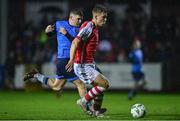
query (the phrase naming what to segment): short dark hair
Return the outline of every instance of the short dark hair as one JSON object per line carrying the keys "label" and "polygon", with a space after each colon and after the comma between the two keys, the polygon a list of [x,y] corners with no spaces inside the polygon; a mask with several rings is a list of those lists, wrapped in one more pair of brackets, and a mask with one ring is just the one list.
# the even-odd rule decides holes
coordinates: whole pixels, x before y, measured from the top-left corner
{"label": "short dark hair", "polygon": [[83,16],[83,11],[81,9],[77,8],[73,9],[70,11],[70,14],[75,14],[76,15]]}
{"label": "short dark hair", "polygon": [[108,11],[106,7],[100,4],[96,4],[92,11],[92,13],[107,13]]}

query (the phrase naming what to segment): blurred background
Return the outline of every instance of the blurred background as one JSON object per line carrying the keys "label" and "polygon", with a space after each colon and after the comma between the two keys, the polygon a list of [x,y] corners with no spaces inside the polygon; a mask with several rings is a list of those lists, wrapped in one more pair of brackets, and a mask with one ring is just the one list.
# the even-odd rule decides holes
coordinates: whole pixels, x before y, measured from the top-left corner
{"label": "blurred background", "polygon": [[[33,83],[27,84],[23,82],[23,75],[34,67],[38,68],[41,72],[47,75],[55,75],[56,51],[56,37],[50,38],[47,37],[44,32],[45,28],[48,24],[52,24],[57,20],[67,19],[68,13],[72,8],[82,8],[84,12],[84,20],[91,20],[91,11],[94,5],[98,3],[104,4],[109,8],[108,24],[100,31],[100,41],[96,58],[97,63],[103,71],[103,72],[110,80],[112,90],[114,89],[123,90],[128,89],[132,86],[133,82],[131,75],[131,65],[128,56],[132,46],[132,42],[135,40],[139,40],[142,42],[143,50],[145,56],[143,69],[146,75],[147,84],[146,89],[147,91],[180,92],[180,55],[178,55],[180,43],[180,0],[101,0],[1,0],[0,3],[0,89],[30,89],[34,88]],[[75,88],[70,83],[64,88]]]}

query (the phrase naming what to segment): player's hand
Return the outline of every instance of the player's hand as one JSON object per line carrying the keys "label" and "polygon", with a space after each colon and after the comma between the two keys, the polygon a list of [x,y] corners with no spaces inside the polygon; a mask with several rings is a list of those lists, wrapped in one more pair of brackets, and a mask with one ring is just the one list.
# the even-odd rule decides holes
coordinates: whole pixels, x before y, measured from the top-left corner
{"label": "player's hand", "polygon": [[73,60],[69,60],[68,65],[67,63],[66,68],[67,72],[70,72],[73,68],[74,61]]}
{"label": "player's hand", "polygon": [[45,30],[46,34],[47,33],[54,31],[54,26],[52,25],[48,25]]}
{"label": "player's hand", "polygon": [[66,32],[65,28],[61,27],[59,31],[61,33],[65,35],[67,34],[67,30]]}

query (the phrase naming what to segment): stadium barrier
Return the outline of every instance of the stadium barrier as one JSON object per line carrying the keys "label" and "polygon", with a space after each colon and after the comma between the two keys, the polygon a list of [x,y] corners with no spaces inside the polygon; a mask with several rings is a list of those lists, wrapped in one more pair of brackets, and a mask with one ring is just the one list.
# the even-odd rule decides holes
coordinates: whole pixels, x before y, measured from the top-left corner
{"label": "stadium barrier", "polygon": [[[110,81],[110,89],[128,89],[133,86],[134,81],[132,80],[131,71],[131,64],[127,63],[123,63],[125,64],[98,64],[98,65],[104,74]],[[162,69],[162,65],[158,63],[145,63],[143,67],[143,71],[145,72],[147,83],[145,88],[150,91],[161,91],[162,89],[162,72],[161,67]],[[14,83],[15,81],[15,86],[17,89],[25,87],[22,78],[25,72],[25,65],[17,65],[15,71],[15,76]],[[42,73],[49,76],[55,76],[56,69],[54,64],[50,63],[46,63],[42,65],[41,70]],[[73,84],[69,83],[67,83],[65,87],[66,88],[75,88],[75,86]]]}

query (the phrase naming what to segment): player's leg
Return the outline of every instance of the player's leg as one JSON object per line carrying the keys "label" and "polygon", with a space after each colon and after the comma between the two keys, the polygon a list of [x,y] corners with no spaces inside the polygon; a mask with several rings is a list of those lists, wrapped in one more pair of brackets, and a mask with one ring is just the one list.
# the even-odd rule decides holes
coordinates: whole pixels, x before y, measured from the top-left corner
{"label": "player's leg", "polygon": [[58,91],[62,89],[66,82],[66,80],[64,79],[50,78],[44,75],[39,73],[37,70],[38,69],[34,69],[28,73],[26,73],[24,77],[24,81],[25,81],[29,80],[33,78],[37,79],[37,81],[41,82],[41,83],[46,85],[50,87],[52,89],[56,91]]}
{"label": "player's leg", "polygon": [[101,74],[98,74],[95,79],[91,84],[93,85],[93,89],[92,87],[85,96],[85,99],[87,102],[90,101],[90,100],[95,98],[96,96],[101,95],[109,88],[109,84],[107,79]]}
{"label": "player's leg", "polygon": [[[103,98],[104,94],[100,95],[98,95],[98,96],[94,98],[93,105],[91,109],[94,110],[98,110],[102,113],[104,113],[108,110],[105,108],[101,108],[103,100]],[[101,70],[99,69],[97,65],[95,65],[95,69],[101,74],[103,74]]]}
{"label": "player's leg", "polygon": [[132,72],[133,83],[134,83],[128,94],[128,99],[131,100],[137,93],[137,88],[138,76],[137,72]]}
{"label": "player's leg", "polygon": [[78,89],[79,95],[80,97],[84,97],[87,91],[86,92],[86,87],[84,83],[79,79],[77,79],[73,81],[73,84],[76,85],[77,89]]}
{"label": "player's leg", "polygon": [[[82,65],[75,64],[74,67],[76,74],[79,75],[80,79],[84,81],[86,83],[91,83],[93,86],[94,87],[90,89],[83,98],[77,101],[77,104],[81,106],[83,110],[86,110],[86,104],[88,103],[97,96],[103,94],[103,92],[107,90],[109,86],[107,79],[101,74],[96,70],[95,69],[92,64],[90,65],[91,64],[86,64],[82,66]],[[93,82],[92,84],[92,80],[96,80]]]}
{"label": "player's leg", "polygon": [[51,78],[49,78],[47,84],[48,82],[48,84],[53,90],[57,91],[58,96],[62,91],[63,88],[66,83],[67,80],[65,78],[63,74],[64,72],[64,67],[65,63],[64,65],[64,59],[57,59],[56,70],[56,78],[55,79]]}
{"label": "player's leg", "polygon": [[[104,93],[103,91],[102,93],[98,95],[94,98],[95,103],[94,101],[94,112],[93,112],[95,116],[96,116],[100,117],[105,116],[103,115],[105,111],[106,113],[106,108],[103,108],[101,109],[103,99]],[[99,76],[98,75],[96,79],[93,83],[94,87],[102,87],[106,90],[103,90],[105,91],[109,88],[109,84],[107,78],[105,78],[101,73]]]}
{"label": "player's leg", "polygon": [[140,72],[139,75],[139,79],[137,83],[137,90],[144,88],[145,84],[146,86],[145,74],[142,72]]}
{"label": "player's leg", "polygon": [[101,108],[102,106],[103,98],[104,94],[100,95],[99,95],[95,97],[92,104],[93,104],[91,109],[93,113],[95,111],[96,111],[100,114],[104,114],[107,110],[106,108]]}
{"label": "player's leg", "polygon": [[[85,84],[79,79],[77,79],[73,81],[73,84],[76,85],[77,89],[78,89],[79,95],[82,99],[83,98],[87,92]],[[89,105],[93,105],[90,103],[86,105],[86,110],[84,110],[85,113],[89,115],[92,115],[92,111],[90,110]]]}
{"label": "player's leg", "polygon": [[132,88],[128,94],[128,99],[130,100],[134,97],[135,97],[139,89],[143,88],[145,86],[146,82],[144,78],[144,73],[140,71],[136,72],[132,72],[134,83],[133,87]]}
{"label": "player's leg", "polygon": [[47,83],[49,79],[49,78],[42,74],[41,75],[37,69],[32,69],[32,70],[24,75],[24,81],[27,81],[33,79],[38,79],[36,80],[42,83],[47,85]]}
{"label": "player's leg", "polygon": [[55,78],[57,79],[49,78],[48,83],[48,84],[52,90],[56,91],[56,96],[59,97],[61,96],[63,89],[63,88],[66,83],[66,79],[59,79]]}
{"label": "player's leg", "polygon": [[55,91],[62,91],[63,88],[66,83],[66,79],[59,79],[55,78],[57,79],[51,78],[49,78],[47,84],[48,82],[48,86],[51,86],[49,87]]}
{"label": "player's leg", "polygon": [[107,109],[102,110],[104,109],[101,110],[100,108],[102,104],[102,99],[104,92],[108,89],[109,85],[109,84],[106,78],[103,78],[105,77],[101,74],[99,74],[96,78],[94,82],[92,83],[93,87],[94,88],[92,88],[87,92],[89,93],[86,93],[85,97],[83,97],[80,101],[79,99],[77,103],[84,109],[85,105],[86,104],[92,100],[92,99],[96,100],[96,101],[93,108],[94,108],[93,115],[94,116],[98,117],[102,117],[104,116],[103,114],[106,110]]}
{"label": "player's leg", "polygon": [[57,66],[56,64],[57,69],[56,74],[57,75],[59,79],[56,79],[55,82],[52,78],[50,82],[50,80],[48,80],[48,84],[50,85],[52,89],[57,91],[57,95],[61,94],[61,92],[66,82],[67,81],[72,83],[75,84],[78,90],[80,97],[84,96],[86,92],[86,89],[84,83],[81,81],[79,79],[75,74],[73,70],[71,72],[67,72],[65,68],[66,65],[69,59],[58,59]]}

